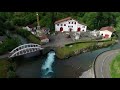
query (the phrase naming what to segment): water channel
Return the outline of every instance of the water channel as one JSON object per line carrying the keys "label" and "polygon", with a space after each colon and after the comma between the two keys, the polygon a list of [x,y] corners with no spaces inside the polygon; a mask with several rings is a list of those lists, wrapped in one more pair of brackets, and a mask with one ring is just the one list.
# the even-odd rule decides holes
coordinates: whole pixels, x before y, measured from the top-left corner
{"label": "water channel", "polygon": [[[118,42],[118,43],[112,46],[110,46],[106,48],[99,49],[94,51],[89,52],[77,55],[77,56],[70,57],[69,59],[61,60],[60,60],[55,56],[55,52],[54,51],[50,51],[47,55],[43,56],[37,56],[29,58],[24,58],[24,59],[22,58],[21,62],[22,62],[17,69],[16,74],[17,72],[17,75],[21,78],[77,78],[84,72],[91,68],[91,66],[95,58],[98,55],[103,52],[107,50],[110,50],[120,48],[120,42]],[[24,38],[20,38],[22,39]],[[23,41],[25,40],[21,40]]]}

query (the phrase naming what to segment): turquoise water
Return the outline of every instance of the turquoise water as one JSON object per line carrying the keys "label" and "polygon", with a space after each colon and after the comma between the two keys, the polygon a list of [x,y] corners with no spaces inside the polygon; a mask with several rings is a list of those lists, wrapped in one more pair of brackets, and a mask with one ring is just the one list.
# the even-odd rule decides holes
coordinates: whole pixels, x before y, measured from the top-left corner
{"label": "turquoise water", "polygon": [[55,53],[56,52],[53,51],[49,52],[46,59],[41,68],[41,75],[42,73],[41,78],[48,78],[52,77],[53,72],[54,74],[52,67],[52,65],[55,59]]}

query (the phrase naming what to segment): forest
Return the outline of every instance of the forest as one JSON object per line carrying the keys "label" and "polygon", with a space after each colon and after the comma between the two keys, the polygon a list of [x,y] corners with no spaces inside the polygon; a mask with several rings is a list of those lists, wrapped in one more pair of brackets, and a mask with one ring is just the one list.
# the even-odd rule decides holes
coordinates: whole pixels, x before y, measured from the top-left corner
{"label": "forest", "polygon": [[[120,27],[120,20],[119,22],[120,17],[120,13],[118,12],[38,12],[39,14],[39,19],[40,25],[41,27],[45,27],[50,28],[51,31],[54,31],[54,22],[57,20],[64,18],[69,17],[69,16],[79,21],[80,22],[85,23],[87,25],[89,30],[100,29],[102,27],[107,26],[111,26],[116,27],[114,28],[118,31]],[[16,26],[20,26],[19,27],[23,26],[30,25],[36,26],[37,24],[36,16],[36,12],[0,12],[0,35],[2,32],[3,34],[5,30],[9,30],[14,31]]]}

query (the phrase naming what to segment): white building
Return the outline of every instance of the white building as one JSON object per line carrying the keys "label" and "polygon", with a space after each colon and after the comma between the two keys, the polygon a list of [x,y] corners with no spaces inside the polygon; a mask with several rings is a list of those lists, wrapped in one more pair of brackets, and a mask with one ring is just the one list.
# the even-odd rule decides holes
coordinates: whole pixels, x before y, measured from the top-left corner
{"label": "white building", "polygon": [[108,39],[106,38],[111,38],[112,33],[116,30],[112,27],[110,26],[106,26],[108,27],[102,27],[100,30],[100,35],[104,37],[102,38]]}
{"label": "white building", "polygon": [[83,24],[80,24],[77,20],[70,18],[72,17],[69,17],[62,19],[55,22],[55,31],[67,32],[65,31],[69,32],[67,31],[73,32],[77,32],[75,31],[80,32],[86,32],[87,26]]}

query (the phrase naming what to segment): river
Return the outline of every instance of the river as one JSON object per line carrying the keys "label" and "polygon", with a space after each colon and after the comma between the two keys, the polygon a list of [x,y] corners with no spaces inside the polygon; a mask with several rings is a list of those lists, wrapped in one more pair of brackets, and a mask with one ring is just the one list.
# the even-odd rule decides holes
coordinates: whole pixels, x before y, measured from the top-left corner
{"label": "river", "polygon": [[98,55],[103,52],[107,50],[110,50],[120,48],[120,42],[112,46],[110,46],[106,48],[104,48],[97,50],[80,54],[76,56],[71,57],[68,59],[63,60],[59,60],[55,55],[55,52],[53,51],[49,52],[48,54],[44,56],[40,56],[40,55],[35,57],[29,58],[24,58],[20,61],[22,62],[19,66],[16,71],[17,75],[21,78],[79,78],[79,76],[81,76],[83,72],[84,72],[90,69],[93,62],[95,58]]}

